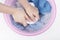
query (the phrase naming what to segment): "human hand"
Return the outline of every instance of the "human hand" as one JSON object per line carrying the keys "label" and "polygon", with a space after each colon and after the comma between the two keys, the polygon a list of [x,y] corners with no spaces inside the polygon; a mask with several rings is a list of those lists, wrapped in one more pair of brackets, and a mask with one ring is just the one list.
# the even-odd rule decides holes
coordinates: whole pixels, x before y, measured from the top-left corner
{"label": "human hand", "polygon": [[16,9],[12,15],[15,21],[20,23],[24,26],[28,26],[27,25],[26,19],[29,20],[28,16],[26,14],[23,9],[19,10],[20,9]]}
{"label": "human hand", "polygon": [[37,8],[32,6],[32,5],[29,4],[25,9],[27,13],[27,14],[30,18],[32,21],[37,21],[35,19],[37,18],[38,21],[39,17],[39,12]]}

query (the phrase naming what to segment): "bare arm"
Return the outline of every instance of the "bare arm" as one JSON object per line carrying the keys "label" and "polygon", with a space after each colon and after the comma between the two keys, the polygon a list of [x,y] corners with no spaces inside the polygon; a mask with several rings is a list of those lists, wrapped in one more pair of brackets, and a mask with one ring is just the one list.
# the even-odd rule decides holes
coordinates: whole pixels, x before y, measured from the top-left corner
{"label": "bare arm", "polygon": [[0,3],[0,12],[11,14],[13,14],[13,13],[15,9],[15,8],[5,5]]}
{"label": "bare arm", "polygon": [[21,23],[22,25],[27,26],[27,24],[25,18],[27,19],[27,16],[22,8],[20,11],[19,9],[8,6],[5,5],[0,3],[0,12],[7,13],[8,14],[12,14],[13,17],[15,21]]}
{"label": "bare arm", "polygon": [[24,8],[29,7],[29,5],[28,0],[18,0],[18,1]]}

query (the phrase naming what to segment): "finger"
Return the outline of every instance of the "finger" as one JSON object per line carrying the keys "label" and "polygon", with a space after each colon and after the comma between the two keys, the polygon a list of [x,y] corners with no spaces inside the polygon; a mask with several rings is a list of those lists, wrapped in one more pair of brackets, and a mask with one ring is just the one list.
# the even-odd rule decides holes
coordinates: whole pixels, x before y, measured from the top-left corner
{"label": "finger", "polygon": [[38,14],[34,14],[34,17],[38,19],[37,20],[39,19],[39,15]]}
{"label": "finger", "polygon": [[26,27],[27,25],[27,23],[25,22],[23,22],[23,26]]}
{"label": "finger", "polygon": [[15,21],[22,24],[23,26],[27,26],[27,22],[26,22],[25,18],[21,18],[17,20],[15,20]]}
{"label": "finger", "polygon": [[28,14],[29,17],[33,22],[35,18],[34,18],[33,14]]}
{"label": "finger", "polygon": [[22,23],[25,28],[27,25],[27,23],[25,19],[22,19]]}
{"label": "finger", "polygon": [[30,16],[25,15],[26,20],[30,22],[33,21],[28,17]]}

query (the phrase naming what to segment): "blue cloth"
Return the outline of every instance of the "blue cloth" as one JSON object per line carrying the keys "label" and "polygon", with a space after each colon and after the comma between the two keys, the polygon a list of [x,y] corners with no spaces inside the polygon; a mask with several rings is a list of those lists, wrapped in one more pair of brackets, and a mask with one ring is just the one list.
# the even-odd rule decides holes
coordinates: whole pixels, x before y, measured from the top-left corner
{"label": "blue cloth", "polygon": [[50,14],[49,14],[51,11],[51,7],[50,3],[46,0],[29,0],[29,2],[31,2],[35,4],[35,7],[37,7],[39,11],[40,19],[34,24],[29,25],[26,27],[25,28],[22,24],[15,22],[11,14],[10,17],[12,24],[16,27],[21,30],[29,33],[30,32],[35,32],[42,29],[44,26],[45,25],[48,23],[50,16]]}
{"label": "blue cloth", "polygon": [[51,11],[51,7],[50,3],[46,0],[29,0],[29,2],[33,2],[38,9],[41,15],[42,14],[43,15],[47,13],[45,12],[50,12]]}

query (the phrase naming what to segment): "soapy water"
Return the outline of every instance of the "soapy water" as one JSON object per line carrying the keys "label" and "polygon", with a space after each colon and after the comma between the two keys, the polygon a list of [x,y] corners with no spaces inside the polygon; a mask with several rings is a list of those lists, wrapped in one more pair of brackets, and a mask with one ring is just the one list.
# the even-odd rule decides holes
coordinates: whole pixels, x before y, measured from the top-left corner
{"label": "soapy water", "polygon": [[[33,2],[32,1],[30,1],[30,4],[31,4],[31,2],[33,3],[32,5],[38,8],[39,10],[40,19],[36,22],[32,24],[28,24],[27,27],[25,27],[21,24],[14,21],[14,18],[12,17],[12,15],[10,15],[11,22],[15,27],[22,31],[24,31],[29,33],[29,32],[32,33],[32,32],[35,32],[40,30],[43,29],[45,26],[49,22],[51,16],[51,13],[50,12],[51,12],[51,6],[48,1],[45,0],[40,0],[41,4],[39,3],[39,6],[37,5],[38,3],[37,2],[40,2],[36,0],[36,1],[33,0]],[[16,4],[13,6],[21,10],[22,9],[22,6],[17,1]],[[43,6],[45,6],[45,8]],[[43,4],[43,3],[45,3]],[[42,1],[42,2],[41,1]],[[44,5],[45,4],[45,5]]]}

